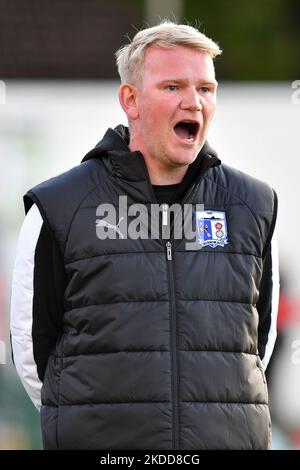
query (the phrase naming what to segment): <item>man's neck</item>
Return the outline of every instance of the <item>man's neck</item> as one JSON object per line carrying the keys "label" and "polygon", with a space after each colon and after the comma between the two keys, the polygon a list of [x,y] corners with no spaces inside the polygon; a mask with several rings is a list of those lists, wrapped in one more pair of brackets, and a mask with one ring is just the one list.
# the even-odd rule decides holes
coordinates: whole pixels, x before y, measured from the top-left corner
{"label": "man's neck", "polygon": [[187,164],[183,166],[177,167],[166,166],[162,165],[143,154],[144,156],[145,163],[147,167],[149,175],[150,180],[152,185],[167,185],[178,184],[183,180],[184,176],[188,169],[189,165]]}
{"label": "man's neck", "polygon": [[188,168],[188,165],[178,168],[161,168],[154,167],[146,161],[146,163],[150,179],[152,185],[168,185],[179,184],[183,179],[186,172]]}
{"label": "man's neck", "polygon": [[189,165],[188,164],[180,166],[175,167],[164,165],[160,162],[148,156],[146,151],[135,140],[132,135],[128,146],[130,151],[134,151],[139,150],[143,155],[148,171],[150,180],[152,185],[169,185],[176,184],[180,183],[183,179],[185,174],[188,169]]}

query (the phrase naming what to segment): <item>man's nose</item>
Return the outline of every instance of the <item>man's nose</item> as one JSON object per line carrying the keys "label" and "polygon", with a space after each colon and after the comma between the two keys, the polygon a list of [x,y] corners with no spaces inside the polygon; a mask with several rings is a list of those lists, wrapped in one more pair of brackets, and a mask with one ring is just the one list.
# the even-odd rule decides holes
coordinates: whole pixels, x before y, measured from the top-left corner
{"label": "man's nose", "polygon": [[196,89],[192,88],[194,89],[185,90],[185,92],[182,98],[181,104],[181,108],[184,109],[188,109],[194,111],[201,111],[202,109],[202,101],[201,97],[199,93]]}

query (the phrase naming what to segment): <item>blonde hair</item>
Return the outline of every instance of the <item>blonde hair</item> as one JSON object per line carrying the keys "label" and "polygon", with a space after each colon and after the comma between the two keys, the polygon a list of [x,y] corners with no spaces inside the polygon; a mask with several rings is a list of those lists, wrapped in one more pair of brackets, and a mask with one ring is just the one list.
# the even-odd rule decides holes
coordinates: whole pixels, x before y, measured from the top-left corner
{"label": "blonde hair", "polygon": [[183,24],[177,24],[168,20],[166,20],[157,25],[141,30],[136,34],[130,44],[123,46],[115,53],[118,70],[122,83],[130,83],[135,84],[142,81],[143,73],[143,67],[146,51],[149,46],[154,44],[160,47],[169,48],[176,46],[182,46],[207,52],[213,59],[222,52],[218,45],[211,39],[192,26]]}

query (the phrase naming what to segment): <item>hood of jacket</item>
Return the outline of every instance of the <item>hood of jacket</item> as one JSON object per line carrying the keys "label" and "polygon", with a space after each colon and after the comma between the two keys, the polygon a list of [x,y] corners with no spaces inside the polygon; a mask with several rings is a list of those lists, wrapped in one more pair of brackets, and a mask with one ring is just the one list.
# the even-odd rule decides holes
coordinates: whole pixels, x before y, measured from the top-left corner
{"label": "hood of jacket", "polygon": [[[139,181],[146,180],[150,181],[144,157],[140,151],[130,151],[129,147],[130,135],[129,128],[123,125],[118,125],[117,127],[108,129],[103,137],[92,150],[87,153],[81,162],[86,162],[87,160],[100,158],[105,155],[109,155],[111,160],[115,176],[125,178],[131,181]],[[177,192],[177,199],[180,200],[192,184],[206,173],[208,169],[220,165],[221,161],[218,157],[217,152],[211,148],[206,140],[195,160],[190,164],[186,173]]]}
{"label": "hood of jacket", "polygon": [[[102,154],[108,152],[118,152],[135,153],[130,151],[128,146],[130,139],[130,135],[129,128],[121,124],[112,129],[113,128],[108,129],[103,137],[96,145],[92,150],[88,152],[82,160],[82,162],[89,160],[89,159],[101,157]],[[221,163],[219,159],[216,151],[211,147],[206,140],[198,155],[195,161],[200,160],[202,156],[208,154],[215,159],[219,161],[218,165]],[[192,165],[196,162],[194,162],[190,165]]]}

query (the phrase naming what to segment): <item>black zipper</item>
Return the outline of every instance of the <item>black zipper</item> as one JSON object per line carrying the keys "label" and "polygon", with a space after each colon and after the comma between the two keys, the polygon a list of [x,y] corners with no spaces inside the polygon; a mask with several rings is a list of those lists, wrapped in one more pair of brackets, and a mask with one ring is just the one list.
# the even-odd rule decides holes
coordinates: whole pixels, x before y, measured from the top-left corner
{"label": "black zipper", "polygon": [[177,327],[176,310],[175,289],[174,274],[173,263],[172,244],[169,239],[166,243],[167,269],[168,275],[168,282],[170,305],[170,348],[171,364],[172,378],[171,376],[172,384],[172,403],[173,425],[173,450],[180,450],[179,435],[179,395],[178,364],[178,360],[177,356],[178,352],[177,337]]}

